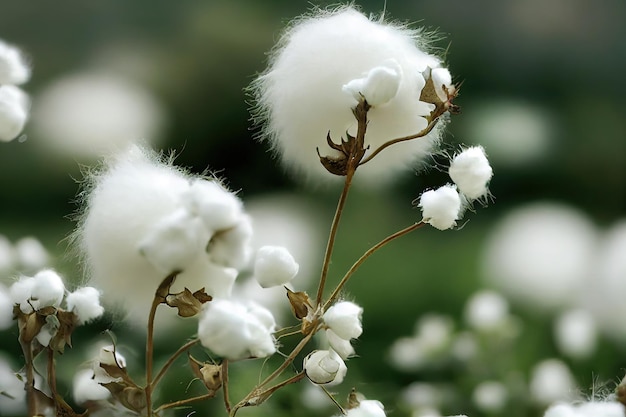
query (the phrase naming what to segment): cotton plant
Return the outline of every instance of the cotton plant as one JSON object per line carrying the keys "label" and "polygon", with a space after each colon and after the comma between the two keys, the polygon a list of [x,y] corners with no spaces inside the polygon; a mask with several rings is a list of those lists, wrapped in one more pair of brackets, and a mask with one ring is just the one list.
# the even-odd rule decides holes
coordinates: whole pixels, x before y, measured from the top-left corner
{"label": "cotton plant", "polygon": [[29,80],[31,73],[30,67],[23,53],[16,47],[7,43],[0,39],[0,141],[7,142],[11,141],[18,137],[22,131],[28,118],[30,107],[30,101],[27,94],[19,87],[21,85]]}
{"label": "cotton plant", "polygon": [[[214,176],[195,175],[173,164],[174,160],[136,143],[105,158],[100,167],[89,171],[81,197],[81,212],[74,237],[92,286],[67,294],[62,279],[51,269],[18,280],[9,291],[18,322],[27,365],[26,391],[29,415],[36,415],[46,408],[34,387],[32,359],[35,347],[49,351],[49,364],[68,342],[72,328],[102,315],[99,299],[123,307],[133,328],[145,330],[145,366],[142,381],[129,374],[116,343],[102,350],[98,359],[75,375],[74,399],[90,413],[100,413],[104,404],[129,413],[151,417],[165,414],[171,409],[220,396],[228,416],[233,417],[243,408],[262,405],[278,390],[306,379],[323,389],[340,414],[355,417],[385,417],[384,405],[353,390],[343,405],[325,388],[341,384],[357,354],[352,342],[363,334],[364,309],[344,291],[351,278],[369,257],[392,241],[429,224],[440,231],[455,228],[475,202],[487,203],[493,171],[481,146],[461,149],[450,158],[450,183],[424,192],[418,200],[422,218],[371,246],[331,287],[329,271],[340,223],[352,183],[383,185],[403,170],[421,168],[435,152],[440,152],[444,126],[460,108],[453,102],[459,91],[442,59],[430,52],[428,36],[422,31],[366,16],[352,5],[316,11],[297,20],[284,33],[269,58],[268,68],[249,86],[261,139],[268,141],[285,165],[310,181],[343,181],[343,186],[328,237],[316,291],[312,296],[292,283],[300,267],[288,248],[270,244],[253,249],[254,224],[240,197]],[[157,369],[154,354],[159,310],[197,321],[197,337],[191,337]],[[232,295],[236,279],[250,274],[262,288],[284,288],[296,325],[280,327],[270,310],[250,300]],[[187,355],[191,375],[203,384],[204,394],[167,402],[157,394],[160,383],[182,355]],[[229,388],[230,363],[268,359],[280,352],[281,358],[267,363],[273,369],[243,396],[234,401]],[[453,333],[446,318],[424,320],[418,338],[428,349],[443,350],[451,346]],[[47,379],[56,414],[79,415],[56,393],[53,365]],[[289,352],[282,352],[286,338],[297,339]],[[210,360],[200,360],[192,350],[208,353]],[[309,346],[316,335],[319,347]]]}

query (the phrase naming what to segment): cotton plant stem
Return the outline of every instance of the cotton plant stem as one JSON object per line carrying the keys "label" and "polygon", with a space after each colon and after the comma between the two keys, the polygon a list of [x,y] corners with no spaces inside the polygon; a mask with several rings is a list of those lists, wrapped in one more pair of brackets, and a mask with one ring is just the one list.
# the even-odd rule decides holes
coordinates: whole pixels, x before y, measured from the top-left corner
{"label": "cotton plant stem", "polygon": [[231,410],[231,406],[229,398],[229,366],[228,368],[229,363],[228,359],[224,359],[222,363],[222,382],[223,398],[226,411],[230,414]]}
{"label": "cotton plant stem", "polygon": [[195,345],[199,343],[199,339],[193,339],[182,346],[173,354],[163,366],[152,382],[152,388],[154,389],[159,382],[176,359],[183,353]]}
{"label": "cotton plant stem", "polygon": [[257,394],[257,390],[253,391],[254,395],[250,398],[256,398],[261,400],[258,403],[250,404],[247,399],[248,397],[237,404],[229,413],[229,417],[235,417],[239,409],[251,405],[259,405],[275,392],[287,385],[298,382],[299,381],[306,377],[306,373],[303,370],[292,377],[258,393]]}
{"label": "cotton plant stem", "polygon": [[148,322],[148,329],[146,345],[146,384],[145,391],[147,411],[147,417],[152,417],[152,410],[153,366],[154,335],[154,322],[157,308],[161,303],[157,296],[154,297],[150,311]]}
{"label": "cotton plant stem", "polygon": [[55,407],[55,411],[58,412],[59,410],[59,405],[56,381],[56,376],[54,358],[54,351],[48,347],[47,351],[48,355],[47,360],[47,367],[48,385],[50,389],[52,396],[53,402]]}
{"label": "cotton plant stem", "polygon": [[385,238],[365,252],[351,267],[344,276],[331,295],[326,303],[325,303],[322,311],[326,311],[330,305],[334,302],[347,282],[360,266],[374,253],[390,242],[415,230],[427,224],[423,222],[417,222]]}
{"label": "cotton plant stem", "polygon": [[194,397],[165,404],[157,408],[154,412],[157,414],[163,410],[188,404],[195,402],[200,401],[211,398],[215,396],[215,392],[209,393]]}
{"label": "cotton plant stem", "polygon": [[25,359],[26,381],[26,385],[25,387],[27,399],[27,404],[29,416],[36,416],[38,413],[37,401],[34,384],[34,368],[33,361],[32,344],[23,341],[20,336],[20,343]]}

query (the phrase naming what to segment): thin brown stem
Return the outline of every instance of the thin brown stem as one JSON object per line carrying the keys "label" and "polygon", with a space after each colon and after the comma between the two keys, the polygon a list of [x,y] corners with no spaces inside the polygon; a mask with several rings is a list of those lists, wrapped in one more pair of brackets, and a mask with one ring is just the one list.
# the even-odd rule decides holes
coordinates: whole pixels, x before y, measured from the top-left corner
{"label": "thin brown stem", "polygon": [[340,411],[343,415],[347,415],[347,413],[345,410],[334,397],[324,386],[320,385],[319,387],[320,387],[334,404]]}
{"label": "thin brown stem", "polygon": [[158,414],[160,411],[171,408],[185,405],[193,402],[200,401],[211,398],[215,396],[215,392],[210,392],[212,393],[205,394],[198,396],[165,404],[157,408],[154,412]]}
{"label": "thin brown stem", "polygon": [[47,348],[47,369],[48,385],[50,389],[52,396],[53,404],[54,402],[55,411],[59,412],[59,405],[56,381],[56,376],[54,358],[54,352],[51,348]]}
{"label": "thin brown stem", "polygon": [[311,339],[316,332],[313,331],[301,340],[284,361],[279,368],[278,368],[271,374],[262,381],[257,387],[257,389],[267,384],[280,375],[293,361]]}
{"label": "thin brown stem", "polygon": [[199,339],[193,339],[182,346],[173,354],[163,366],[152,382],[152,388],[156,387],[159,382],[176,359],[183,353],[196,344],[199,343]]}
{"label": "thin brown stem", "polygon": [[223,359],[222,366],[222,381],[223,397],[226,411],[230,414],[231,410],[231,406],[229,398],[229,366],[228,368],[229,363],[228,359]]}
{"label": "thin brown stem", "polygon": [[155,294],[150,311],[148,322],[148,331],[146,345],[146,384],[145,391],[147,410],[147,417],[152,417],[152,398],[153,378],[152,380],[153,372],[153,361],[154,339],[154,322],[157,308],[161,303],[158,296]]}
{"label": "thin brown stem", "polygon": [[27,404],[29,416],[36,416],[38,413],[37,398],[34,385],[34,370],[32,346],[31,342],[25,342],[20,335],[19,341],[23,352],[25,361],[26,381],[25,387],[27,399]]}
{"label": "thin brown stem", "polygon": [[[307,376],[303,370],[295,375],[290,378],[275,385],[257,394],[257,390],[253,391],[254,395],[246,397],[246,400],[238,403],[229,413],[229,417],[233,417],[237,414],[238,410],[244,407],[252,405],[256,406],[261,404],[270,397],[273,393],[287,385],[295,383],[301,380]],[[250,402],[251,398],[255,400],[254,402]]]}
{"label": "thin brown stem", "polygon": [[430,122],[426,128],[419,132],[411,135],[390,140],[379,147],[361,161],[359,165],[364,165],[385,149],[390,146],[400,142],[406,141],[418,138],[425,136],[433,130],[439,120],[439,116]]}
{"label": "thin brown stem", "polygon": [[323,311],[326,311],[338,296],[340,292],[350,278],[363,263],[374,253],[390,242],[415,230],[425,225],[423,222],[418,222],[407,227],[385,238],[365,252],[351,267],[344,276],[331,295],[326,303],[324,304]]}

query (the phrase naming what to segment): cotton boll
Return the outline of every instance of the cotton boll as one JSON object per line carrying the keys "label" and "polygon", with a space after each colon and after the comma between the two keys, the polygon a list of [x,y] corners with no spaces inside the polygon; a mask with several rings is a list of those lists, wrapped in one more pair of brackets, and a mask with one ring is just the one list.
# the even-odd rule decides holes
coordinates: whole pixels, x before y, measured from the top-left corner
{"label": "cotton boll", "polygon": [[32,292],[35,285],[34,278],[30,277],[26,277],[22,276],[20,279],[12,284],[9,290],[9,294],[12,302],[15,305],[19,305],[22,313],[27,314],[32,313],[34,310],[31,301]]}
{"label": "cotton boll", "polygon": [[597,342],[597,334],[595,321],[588,311],[577,309],[579,310],[571,310],[564,313],[557,318],[554,331],[557,345],[562,352],[570,357],[582,359],[589,357],[595,350]]}
{"label": "cotton boll", "polygon": [[419,339],[412,337],[402,337],[393,342],[389,350],[389,360],[392,366],[397,369],[402,371],[409,372],[419,369],[428,360],[428,353],[423,349],[421,341]]}
{"label": "cotton boll", "polygon": [[219,231],[214,235],[209,243],[208,250],[208,255],[212,262],[227,267],[238,269],[244,268],[249,262],[251,255],[251,241],[253,233],[251,218],[247,214],[242,214],[237,221],[237,224],[231,228],[224,231]]}
{"label": "cotton boll", "polygon": [[474,390],[472,394],[472,401],[480,410],[489,413],[497,413],[503,410],[506,404],[508,397],[508,393],[506,388],[502,383],[495,381],[486,381],[479,384]]}
{"label": "cotton boll", "polygon": [[0,414],[5,415],[26,415],[26,392],[23,381],[19,379],[9,362],[0,356],[0,393],[5,394],[0,396]]}
{"label": "cotton boll", "polygon": [[402,75],[402,71],[396,60],[392,60],[386,64],[371,69],[368,73],[366,77],[352,80],[342,87],[343,91],[350,94],[356,99],[358,104],[362,97],[366,100],[369,105],[374,107],[384,105],[395,97],[398,91]]}
{"label": "cotton boll", "polygon": [[496,329],[506,323],[508,316],[508,302],[498,293],[491,291],[480,291],[472,296],[465,306],[464,317],[465,321],[472,327],[478,330],[488,331]]}
{"label": "cotton boll", "polygon": [[580,417],[623,417],[626,410],[625,409],[623,404],[614,401],[610,402],[587,402],[583,403],[578,406],[578,410]]}
{"label": "cotton boll", "polygon": [[345,301],[334,303],[324,314],[323,319],[326,325],[339,337],[346,340],[357,338],[362,334],[363,330],[361,321],[363,310],[363,308],[351,302]]}
{"label": "cotton boll", "polygon": [[531,398],[537,403],[541,405],[548,405],[557,401],[567,400],[575,395],[575,382],[570,370],[565,363],[557,359],[549,359],[541,362],[534,367],[531,373],[531,377],[529,389]]}
{"label": "cotton boll", "polygon": [[32,303],[37,309],[50,306],[55,307],[59,307],[63,299],[65,292],[65,287],[62,279],[54,270],[42,270],[33,277],[34,279],[31,294]]}
{"label": "cotton boll", "polygon": [[448,69],[444,68],[435,68],[431,70],[431,78],[437,95],[439,99],[443,102],[447,102],[449,99],[447,89],[452,88],[452,78],[450,73]]}
{"label": "cotton boll", "polygon": [[493,175],[493,171],[486,156],[483,148],[479,146],[475,146],[466,149],[456,155],[451,161],[449,169],[449,174],[451,178],[457,186],[460,193],[464,194],[468,199],[473,200],[485,196],[488,192],[487,186]]}
{"label": "cotton boll", "polygon": [[581,298],[581,292],[585,287],[595,253],[597,237],[595,227],[585,215],[572,208],[563,205],[550,203],[535,203],[512,211],[497,224],[487,240],[483,257],[484,275],[489,283],[504,293],[509,299],[526,304],[540,311],[552,311],[576,304]]}
{"label": "cotton boll", "polygon": [[338,354],[332,350],[318,350],[314,351],[305,357],[303,365],[307,376],[313,383],[331,386],[340,384],[343,380],[347,372],[347,368],[345,364]]}
{"label": "cotton boll", "polygon": [[234,227],[242,216],[243,206],[240,200],[233,194],[228,191],[216,181],[209,181],[201,179],[196,179],[191,184],[188,190],[182,194],[183,204],[190,213],[201,218],[207,230],[214,232]]}
{"label": "cotton boll", "polygon": [[100,304],[100,293],[96,288],[90,287],[83,287],[69,294],[66,298],[67,309],[76,315],[79,324],[83,324],[101,316],[104,312],[104,308]]}
{"label": "cotton boll", "polygon": [[12,85],[0,85],[0,141],[8,142],[14,139],[20,134],[24,127],[28,118],[28,114],[30,103],[28,96],[20,89]]}
{"label": "cotton boll", "polygon": [[33,271],[41,269],[47,266],[50,260],[50,255],[41,242],[41,241],[36,238],[31,236],[20,238],[15,244],[15,253],[17,262],[24,270]]}
{"label": "cotton boll", "polygon": [[408,405],[412,409],[437,408],[443,403],[443,393],[436,385],[420,382],[413,382],[403,390],[402,395],[403,402]]}
{"label": "cotton boll", "polygon": [[254,268],[254,276],[261,286],[265,288],[282,285],[292,280],[298,272],[299,266],[287,249],[288,248],[273,246],[265,246],[260,248],[257,252]]}
{"label": "cotton boll", "polygon": [[[439,59],[420,50],[425,42],[422,34],[397,25],[371,20],[349,5],[329,12],[321,12],[301,19],[283,35],[266,71],[251,86],[256,99],[256,114],[258,123],[268,121],[262,136],[269,138],[287,166],[298,170],[310,178],[331,180],[332,176],[320,164],[316,149],[324,156],[337,156],[337,151],[331,149],[326,142],[328,132],[337,143],[346,131],[357,127],[353,113],[354,97],[342,91],[342,86],[391,61],[397,62],[402,74],[396,96],[383,106],[372,108],[368,114],[369,122],[365,142],[373,150],[389,140],[417,133],[426,128],[428,123],[424,117],[430,113],[430,105],[416,100],[425,84],[422,72],[428,67],[439,68]],[[440,130],[436,129],[428,135],[418,140],[402,142],[386,150],[359,170],[369,185],[387,181],[396,173],[414,165],[428,154],[438,140]]]}
{"label": "cotton boll", "polygon": [[111,394],[109,390],[94,380],[94,371],[91,369],[83,369],[76,373],[73,380],[73,397],[75,402],[79,404],[83,404],[90,401],[100,401],[107,400]]}
{"label": "cotton boll", "polygon": [[325,333],[328,343],[333,350],[343,359],[345,360],[350,357],[355,355],[355,351],[349,340],[340,337],[330,329],[327,329]]}
{"label": "cotton boll", "polygon": [[423,221],[440,230],[444,230],[449,229],[456,225],[456,220],[460,219],[460,214],[462,206],[461,199],[455,187],[450,185],[446,185],[434,190],[430,190],[423,193],[420,197],[419,206],[422,210]]}
{"label": "cotton boll", "polygon": [[575,407],[569,404],[559,403],[561,404],[556,404],[547,409],[543,417],[581,417]]}
{"label": "cotton boll", "polygon": [[356,408],[351,409],[347,410],[347,417],[384,417],[386,416],[383,405],[379,401],[373,400],[362,400]]}
{"label": "cotton boll", "polygon": [[23,55],[19,49],[0,40],[0,85],[18,85],[26,82],[30,77],[31,71]]}
{"label": "cotton boll", "polygon": [[0,234],[0,277],[4,274],[8,272],[13,268],[16,261],[14,248],[10,241],[4,236]]}
{"label": "cotton boll", "polygon": [[0,332],[9,328],[13,325],[13,310],[14,304],[8,289],[4,285],[0,284]]}
{"label": "cotton boll", "polygon": [[33,126],[37,137],[43,138],[42,145],[61,154],[76,157],[99,157],[121,150],[138,141],[157,141],[164,126],[165,115],[160,103],[151,93],[135,82],[116,75],[90,72],[74,74],[55,80],[45,88],[36,99],[38,104],[33,115]]}

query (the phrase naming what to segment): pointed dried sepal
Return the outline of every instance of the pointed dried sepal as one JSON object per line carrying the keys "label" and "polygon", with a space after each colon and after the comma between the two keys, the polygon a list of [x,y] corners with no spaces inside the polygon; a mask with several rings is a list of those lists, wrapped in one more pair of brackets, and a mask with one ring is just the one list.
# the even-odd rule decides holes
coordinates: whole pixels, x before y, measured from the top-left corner
{"label": "pointed dried sepal", "polygon": [[146,400],[146,395],[143,389],[136,387],[125,387],[117,397],[120,402],[127,408],[141,414],[142,411],[145,410],[147,405]]}
{"label": "pointed dried sepal", "polygon": [[66,345],[72,348],[71,336],[75,328],[78,321],[76,315],[72,312],[62,310],[58,310],[56,316],[57,322],[57,331],[54,337],[49,341],[49,348],[58,353],[62,354]]}
{"label": "pointed dried sepal", "polygon": [[190,368],[195,376],[202,381],[209,391],[210,392],[214,392],[220,389],[223,381],[222,376],[222,367],[223,366],[211,363],[201,362],[189,355],[188,354]]}
{"label": "pointed dried sepal", "polygon": [[352,388],[350,394],[349,392],[348,399],[346,409],[348,410],[356,408],[358,408],[360,404],[359,395],[356,390],[355,388]]}
{"label": "pointed dried sepal", "polygon": [[193,317],[201,311],[203,303],[211,300],[212,299],[209,295],[205,293],[203,289],[192,293],[189,289],[185,288],[182,292],[175,294],[170,294],[167,296],[165,301],[168,306],[178,309],[178,315],[182,317]]}
{"label": "pointed dried sepal", "polygon": [[306,292],[292,292],[289,288],[285,287],[292,311],[295,317],[300,320],[304,318],[308,315],[310,309],[312,309],[312,303],[310,298]]}

